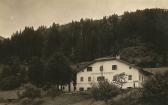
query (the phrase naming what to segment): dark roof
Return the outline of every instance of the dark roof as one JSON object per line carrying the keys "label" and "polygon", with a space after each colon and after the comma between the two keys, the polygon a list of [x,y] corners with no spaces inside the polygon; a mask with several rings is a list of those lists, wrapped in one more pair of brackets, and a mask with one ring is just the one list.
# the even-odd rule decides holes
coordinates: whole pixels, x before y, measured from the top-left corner
{"label": "dark roof", "polygon": [[0,39],[2,42],[5,38],[1,36],[0,35]]}
{"label": "dark roof", "polygon": [[91,63],[89,62],[82,62],[78,63],[70,65],[70,66],[74,71],[78,72],[82,70],[89,64]]}
{"label": "dark roof", "polygon": [[144,72],[145,71],[149,72],[153,74],[159,73],[163,73],[168,72],[168,67],[161,67],[157,68],[144,68]]}
{"label": "dark roof", "polygon": [[83,68],[81,68],[77,71],[80,72],[81,71],[92,64],[96,63],[94,62],[107,61],[112,60],[116,60],[123,63],[128,65],[137,69],[142,73],[145,75],[151,75],[153,74],[147,71],[144,71],[143,68],[139,67],[134,64],[130,64],[129,62],[124,61],[120,59],[118,59],[114,57],[102,57],[104,58],[99,58],[89,62],[87,62],[87,66],[86,64]]}

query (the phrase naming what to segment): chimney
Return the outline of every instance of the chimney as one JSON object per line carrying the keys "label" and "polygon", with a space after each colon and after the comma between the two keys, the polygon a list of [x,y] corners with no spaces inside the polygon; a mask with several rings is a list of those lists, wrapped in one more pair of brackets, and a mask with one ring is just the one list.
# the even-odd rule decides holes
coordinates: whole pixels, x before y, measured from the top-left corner
{"label": "chimney", "polygon": [[116,55],[116,59],[120,59],[120,55]]}

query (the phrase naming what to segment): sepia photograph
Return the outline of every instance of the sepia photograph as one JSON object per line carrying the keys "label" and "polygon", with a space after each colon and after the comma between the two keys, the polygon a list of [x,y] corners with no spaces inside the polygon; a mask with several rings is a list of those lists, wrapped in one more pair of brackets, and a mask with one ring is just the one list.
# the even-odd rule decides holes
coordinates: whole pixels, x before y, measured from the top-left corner
{"label": "sepia photograph", "polygon": [[168,0],[0,0],[0,105],[168,105]]}

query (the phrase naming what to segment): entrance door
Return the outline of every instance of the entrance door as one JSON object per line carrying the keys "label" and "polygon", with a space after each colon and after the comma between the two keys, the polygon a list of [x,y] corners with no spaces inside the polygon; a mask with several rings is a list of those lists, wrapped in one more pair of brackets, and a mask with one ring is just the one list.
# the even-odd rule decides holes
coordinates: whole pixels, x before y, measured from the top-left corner
{"label": "entrance door", "polygon": [[139,87],[139,82],[138,81],[134,81],[134,88]]}

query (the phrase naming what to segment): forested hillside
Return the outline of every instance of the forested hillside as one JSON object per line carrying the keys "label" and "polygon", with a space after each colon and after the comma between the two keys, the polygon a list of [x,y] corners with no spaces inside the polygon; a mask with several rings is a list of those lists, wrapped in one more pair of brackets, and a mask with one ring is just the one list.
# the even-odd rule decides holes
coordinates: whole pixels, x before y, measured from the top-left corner
{"label": "forested hillside", "polygon": [[54,23],[48,28],[44,26],[40,26],[36,31],[33,27],[25,27],[25,29],[21,31],[14,33],[10,39],[3,40],[0,44],[0,58],[1,63],[8,63],[14,61],[18,61],[25,62],[29,63],[32,59],[32,58],[37,57],[42,60],[46,62],[50,58],[56,53],[60,53],[66,57],[71,63],[73,63],[92,60],[99,57],[110,56],[114,56],[120,54],[121,58],[132,63],[134,63],[142,67],[147,67],[164,66],[168,65],[168,10],[162,9],[146,9],[144,10],[138,10],[135,12],[126,12],[122,15],[118,17],[117,13],[99,20],[86,19],[82,19],[79,21],[73,21],[70,23],[63,25],[56,24]]}

